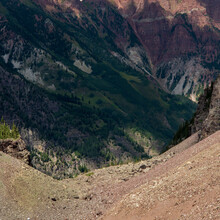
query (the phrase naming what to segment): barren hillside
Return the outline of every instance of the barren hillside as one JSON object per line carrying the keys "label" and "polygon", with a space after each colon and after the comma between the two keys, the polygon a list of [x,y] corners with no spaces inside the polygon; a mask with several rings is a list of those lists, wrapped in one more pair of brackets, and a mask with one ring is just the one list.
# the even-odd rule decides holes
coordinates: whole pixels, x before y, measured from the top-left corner
{"label": "barren hillside", "polygon": [[0,161],[1,170],[0,173],[0,216],[2,220],[9,219],[23,219],[27,218],[36,219],[96,219],[100,217],[104,219],[137,219],[138,216],[143,219],[150,215],[152,219],[189,219],[208,219],[211,215],[211,219],[219,219],[219,196],[220,192],[219,179],[220,131],[219,131],[195,145],[198,139],[197,133],[192,136],[166,153],[152,159],[138,163],[112,167],[96,170],[73,179],[58,181],[51,178],[30,167],[22,162],[1,152]]}
{"label": "barren hillside", "polygon": [[[124,196],[119,203],[115,204],[111,210],[102,218],[108,220],[125,219],[129,220],[146,219],[150,220],[157,219],[196,219],[220,219],[220,184],[219,186],[220,177],[219,173],[220,169],[220,165],[219,161],[220,157],[220,131],[210,137],[188,149],[170,160],[163,168],[168,170],[162,174],[164,175],[159,175],[155,178],[147,178],[146,183]],[[170,169],[174,164],[178,165],[174,169]]]}

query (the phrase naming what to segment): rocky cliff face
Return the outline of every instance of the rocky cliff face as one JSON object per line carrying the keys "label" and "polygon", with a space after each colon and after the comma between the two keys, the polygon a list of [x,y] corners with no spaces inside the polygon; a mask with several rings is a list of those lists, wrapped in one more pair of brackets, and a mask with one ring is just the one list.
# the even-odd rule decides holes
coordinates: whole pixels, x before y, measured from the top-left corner
{"label": "rocky cliff face", "polygon": [[199,100],[199,102],[198,107],[194,117],[193,124],[191,130],[192,134],[198,131],[201,131],[201,136],[200,138],[202,139],[219,130],[220,130],[220,77],[218,77],[218,78],[213,84],[211,87],[206,89],[204,95],[203,94]]}
{"label": "rocky cliff face", "polygon": [[[106,25],[104,17],[113,23],[107,26],[113,31],[116,37],[114,40],[117,46],[127,55],[120,61],[132,64],[147,74],[146,69],[146,63],[141,54],[145,54],[150,64],[150,72],[164,89],[174,94],[184,95],[196,101],[203,89],[210,85],[212,80],[217,77],[219,65],[219,38],[219,16],[217,12],[220,6],[219,1],[190,1],[186,0],[178,1],[171,1],[165,0],[155,1],[140,0],[130,1],[132,0],[125,1],[116,0],[112,1],[95,1],[90,4],[89,16],[93,17],[97,13],[99,16],[97,18],[101,24]],[[66,11],[78,12],[78,19],[80,20],[88,15],[87,1],[66,1],[63,3],[59,1],[46,2],[36,0],[41,6],[55,13]],[[113,5],[123,18],[122,30],[115,27],[115,13],[109,13],[109,8]],[[131,26],[136,36],[141,43],[133,47],[128,37],[131,33],[130,28]],[[120,57],[116,52],[118,59]]]}
{"label": "rocky cliff face", "polygon": [[26,148],[25,142],[21,139],[15,140],[11,139],[7,139],[5,140],[0,140],[0,151],[2,151],[7,154],[21,160],[26,163],[29,164],[30,162],[30,153]]}
{"label": "rocky cliff face", "polygon": [[219,17],[216,12],[220,6],[219,1],[189,1],[185,0],[179,1],[165,1],[167,0],[153,1],[137,0],[135,1],[114,1],[122,15],[127,19],[133,28],[136,34],[142,43],[149,56],[148,56],[152,65],[153,73],[164,88],[174,94],[183,94],[195,101],[201,92],[203,88],[210,84],[212,80],[216,78],[217,72],[215,66],[219,66]]}
{"label": "rocky cliff face", "polygon": [[213,86],[213,90],[210,102],[209,111],[207,117],[203,123],[202,136],[203,139],[216,131],[220,130],[220,77],[218,77],[218,78],[214,84]]}
{"label": "rocky cliff face", "polygon": [[[195,102],[203,89],[210,85],[212,80],[216,78],[220,64],[219,61],[220,54],[219,31],[219,16],[217,12],[220,5],[219,1],[214,1],[210,2],[205,0],[193,1],[184,0],[180,1],[173,1],[163,0],[157,1],[153,0],[149,1],[145,0],[125,1],[116,0],[110,1],[54,1],[48,1],[36,0],[25,4],[33,8],[36,8],[35,2],[51,15],[45,18],[43,14],[35,14],[28,24],[31,31],[37,34],[37,38],[46,41],[46,46],[52,49],[56,48],[56,52],[60,50],[61,55],[70,58],[71,62],[78,68],[87,73],[91,73],[94,71],[92,67],[94,63],[99,62],[96,52],[103,57],[114,57],[124,64],[130,66],[142,73],[147,75],[151,75],[150,79],[155,80],[161,85],[163,89],[173,94],[186,95]],[[26,46],[25,41],[16,37],[14,33],[7,34],[4,16],[1,23],[1,31],[4,32],[2,43],[4,53],[2,56],[6,62],[10,61],[21,73],[27,79],[38,84],[43,85],[50,89],[57,90],[56,83],[45,80],[44,72],[49,68],[56,69],[56,64],[51,64],[52,57],[41,49],[34,47]],[[54,17],[64,24],[78,31],[73,38],[64,33],[54,22]],[[89,48],[87,44],[93,37],[94,48]],[[71,71],[61,62],[62,67],[69,72]],[[80,41],[88,48],[80,48]],[[21,7],[20,10],[24,9],[23,5],[18,3],[16,7]],[[13,6],[14,2],[9,2],[7,6]],[[24,50],[30,51],[23,56]],[[58,43],[64,46],[59,49]],[[95,44],[98,39],[99,45]],[[45,65],[42,65],[42,58]]]}

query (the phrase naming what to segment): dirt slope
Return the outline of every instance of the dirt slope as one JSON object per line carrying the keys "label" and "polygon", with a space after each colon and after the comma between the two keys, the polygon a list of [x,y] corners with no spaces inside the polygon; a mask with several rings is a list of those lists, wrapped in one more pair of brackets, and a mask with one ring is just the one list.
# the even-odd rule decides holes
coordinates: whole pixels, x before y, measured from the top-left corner
{"label": "dirt slope", "polygon": [[[128,194],[107,213],[102,219],[109,220],[115,219],[113,220],[121,219],[132,220],[145,219],[149,220],[158,219],[174,220],[179,219],[193,219],[197,220],[202,219],[220,219],[220,147],[220,131],[210,137],[188,149],[182,153],[173,158],[165,164],[163,168],[169,170],[162,175],[159,175],[155,178],[149,178],[147,183]],[[175,169],[169,169],[174,165]]]}
{"label": "dirt slope", "polygon": [[[142,161],[139,163],[112,167],[96,170],[87,174],[81,175],[74,179],[58,181],[41,173],[18,160],[0,152],[0,220],[17,219],[67,219],[71,220],[92,219],[120,219],[129,218],[124,214],[127,213],[131,219],[138,219],[137,216],[141,218],[146,219],[144,215],[159,216],[157,219],[162,216],[169,216],[164,219],[172,219],[168,214],[170,211],[174,217],[183,214],[191,214],[187,210],[192,209],[191,215],[197,217],[194,219],[201,219],[207,215],[199,216],[199,208],[212,215],[213,219],[218,217],[219,210],[216,202],[220,195],[219,182],[220,131],[219,131],[197,144],[198,134],[194,135],[164,154],[147,161]],[[179,219],[190,219],[183,216]],[[156,210],[162,210],[158,214]],[[166,199],[166,203],[162,201]]]}

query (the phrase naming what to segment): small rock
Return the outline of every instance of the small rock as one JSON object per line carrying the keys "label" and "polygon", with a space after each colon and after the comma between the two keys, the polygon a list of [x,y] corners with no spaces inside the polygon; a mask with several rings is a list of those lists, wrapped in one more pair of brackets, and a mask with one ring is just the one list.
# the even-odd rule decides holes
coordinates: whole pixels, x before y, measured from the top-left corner
{"label": "small rock", "polygon": [[102,215],[104,214],[100,211],[97,213],[96,214],[97,217]]}
{"label": "small rock", "polygon": [[146,169],[148,167],[144,164],[140,166],[139,169]]}
{"label": "small rock", "polygon": [[55,198],[51,198],[52,201],[57,201],[57,199]]}
{"label": "small rock", "polygon": [[92,196],[94,195],[90,194],[86,196],[85,195],[84,200],[90,200],[94,197]]}

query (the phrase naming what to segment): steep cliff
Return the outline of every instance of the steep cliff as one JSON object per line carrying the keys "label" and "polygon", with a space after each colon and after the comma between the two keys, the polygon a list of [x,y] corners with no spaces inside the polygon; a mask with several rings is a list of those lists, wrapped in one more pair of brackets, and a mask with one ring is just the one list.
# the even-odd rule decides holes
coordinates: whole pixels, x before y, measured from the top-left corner
{"label": "steep cliff", "polygon": [[201,140],[214,133],[219,130],[220,130],[220,105],[219,101],[220,97],[220,77],[218,77],[212,84],[211,86],[206,88],[203,94],[200,96],[198,104],[197,109],[193,117],[190,121],[186,121],[179,129],[175,135],[172,142],[172,146],[180,142],[186,138],[198,132],[199,136],[199,140]]}
{"label": "steep cliff", "polygon": [[211,87],[206,89],[204,94],[203,94],[199,100],[199,104],[192,123],[191,133],[194,133],[198,131],[201,131],[201,139],[202,139],[219,130],[220,130],[220,77],[218,77]]}
{"label": "steep cliff", "polygon": [[178,1],[159,0],[159,1],[136,0],[134,1],[114,1],[122,15],[128,20],[132,27],[148,54],[154,76],[158,79],[163,87],[174,94],[186,95],[195,101],[201,93],[202,89],[210,85],[212,80],[217,77],[219,66],[219,23],[219,16],[217,12],[220,6],[219,1],[200,1],[194,0],[190,1],[186,0]]}

